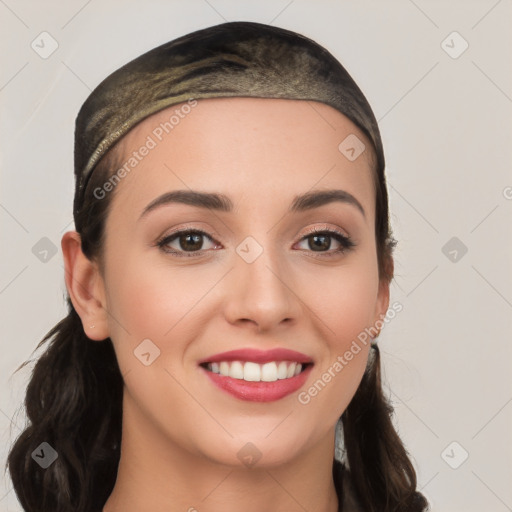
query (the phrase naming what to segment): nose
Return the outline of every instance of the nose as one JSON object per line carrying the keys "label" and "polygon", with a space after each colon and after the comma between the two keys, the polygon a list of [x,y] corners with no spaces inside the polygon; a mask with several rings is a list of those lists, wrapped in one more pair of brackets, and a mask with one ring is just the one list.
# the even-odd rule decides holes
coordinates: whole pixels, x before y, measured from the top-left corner
{"label": "nose", "polygon": [[227,298],[224,304],[226,319],[232,324],[249,324],[259,332],[268,331],[274,329],[282,324],[290,324],[295,323],[302,313],[302,307],[297,288],[290,271],[286,267],[284,260],[268,250],[264,250],[252,263],[237,255],[235,261],[235,266],[229,275],[229,283],[227,283]]}

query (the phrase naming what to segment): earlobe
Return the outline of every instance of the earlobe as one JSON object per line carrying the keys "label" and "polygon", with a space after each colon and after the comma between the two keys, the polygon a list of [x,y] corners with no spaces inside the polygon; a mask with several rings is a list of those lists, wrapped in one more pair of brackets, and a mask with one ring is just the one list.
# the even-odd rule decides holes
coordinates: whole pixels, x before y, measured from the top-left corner
{"label": "earlobe", "polygon": [[109,335],[104,290],[101,276],[96,264],[87,258],[82,252],[80,235],[75,231],[69,231],[64,234],[61,241],[65,270],[65,281],[67,290],[74,307],[81,319],[84,331],[89,339],[100,341],[106,339]]}

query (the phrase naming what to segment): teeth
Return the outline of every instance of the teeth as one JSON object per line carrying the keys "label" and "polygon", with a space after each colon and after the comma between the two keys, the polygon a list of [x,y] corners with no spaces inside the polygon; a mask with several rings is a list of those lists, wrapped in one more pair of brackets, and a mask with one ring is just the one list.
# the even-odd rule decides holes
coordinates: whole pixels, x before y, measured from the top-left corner
{"label": "teeth", "polygon": [[277,378],[279,379],[283,379],[287,377],[287,364],[285,361],[281,361],[283,362],[280,362],[277,368]]}
{"label": "teeth", "polygon": [[274,362],[270,362],[262,365],[261,370],[261,381],[268,382],[272,382],[278,380],[277,377],[277,364]]}
{"label": "teeth", "polygon": [[253,362],[247,362],[243,363],[239,361],[235,361],[229,362],[223,361],[219,363],[209,363],[207,368],[211,371],[220,375],[251,382],[272,382],[295,376],[301,373],[303,365],[300,363],[284,361],[261,364]]}
{"label": "teeth", "polygon": [[244,365],[243,380],[250,381],[261,381],[261,368],[259,364],[251,362],[246,362]]}
{"label": "teeth", "polygon": [[242,363],[238,361],[233,361],[230,366],[229,375],[231,377],[237,379],[243,379],[244,375],[244,369]]}
{"label": "teeth", "polygon": [[224,376],[229,376],[229,370],[230,366],[228,362],[221,362],[219,365],[219,373]]}

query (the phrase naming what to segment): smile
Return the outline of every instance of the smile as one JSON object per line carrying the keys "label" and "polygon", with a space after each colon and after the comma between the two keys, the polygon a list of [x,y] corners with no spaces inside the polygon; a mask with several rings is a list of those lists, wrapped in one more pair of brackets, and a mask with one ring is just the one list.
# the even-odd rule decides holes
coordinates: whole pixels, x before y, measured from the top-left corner
{"label": "smile", "polygon": [[245,362],[239,361],[223,361],[219,362],[206,363],[206,369],[212,372],[223,376],[245,381],[250,382],[273,382],[279,380],[288,379],[300,374],[303,369],[303,364],[297,362],[283,361],[274,361],[263,364],[249,361]]}
{"label": "smile", "polygon": [[240,400],[259,402],[266,402],[278,400],[299,390],[304,384],[309,375],[314,364],[312,359],[307,355],[286,349],[276,349],[265,351],[250,349],[241,349],[214,355],[200,361],[199,365],[209,379],[216,387]]}

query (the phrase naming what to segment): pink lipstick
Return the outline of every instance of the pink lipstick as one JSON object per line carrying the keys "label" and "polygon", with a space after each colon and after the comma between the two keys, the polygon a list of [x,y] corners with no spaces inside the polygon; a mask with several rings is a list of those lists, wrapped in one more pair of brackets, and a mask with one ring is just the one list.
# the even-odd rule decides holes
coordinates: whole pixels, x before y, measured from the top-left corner
{"label": "pink lipstick", "polygon": [[298,390],[303,385],[310,373],[313,363],[313,359],[302,353],[286,349],[274,349],[266,351],[251,349],[241,349],[215,354],[199,362],[200,366],[214,384],[224,391],[239,399],[248,401],[265,402],[278,400]]}

